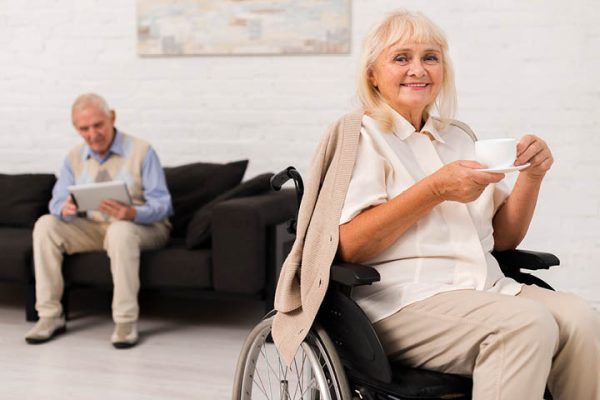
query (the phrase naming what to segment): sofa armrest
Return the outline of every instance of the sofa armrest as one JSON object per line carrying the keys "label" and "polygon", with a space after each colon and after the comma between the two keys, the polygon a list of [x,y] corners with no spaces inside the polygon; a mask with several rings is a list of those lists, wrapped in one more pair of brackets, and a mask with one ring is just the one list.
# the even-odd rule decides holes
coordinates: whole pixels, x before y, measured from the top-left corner
{"label": "sofa armrest", "polygon": [[270,192],[257,196],[237,198],[220,203],[213,209],[212,230],[212,263],[213,285],[216,292],[230,292],[246,294],[257,294],[266,288],[269,255],[273,250],[268,248],[274,244],[268,243],[267,232],[270,227],[286,222],[297,214],[295,192],[289,188],[278,192]]}

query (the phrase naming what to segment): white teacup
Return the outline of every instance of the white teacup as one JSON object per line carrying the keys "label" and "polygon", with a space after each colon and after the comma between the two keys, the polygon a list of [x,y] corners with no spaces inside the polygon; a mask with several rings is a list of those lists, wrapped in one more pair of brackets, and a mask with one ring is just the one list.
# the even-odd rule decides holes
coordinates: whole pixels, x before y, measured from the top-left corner
{"label": "white teacup", "polygon": [[476,160],[490,169],[505,168],[513,166],[516,156],[516,139],[510,138],[500,138],[498,139],[478,140],[475,144],[475,150]]}

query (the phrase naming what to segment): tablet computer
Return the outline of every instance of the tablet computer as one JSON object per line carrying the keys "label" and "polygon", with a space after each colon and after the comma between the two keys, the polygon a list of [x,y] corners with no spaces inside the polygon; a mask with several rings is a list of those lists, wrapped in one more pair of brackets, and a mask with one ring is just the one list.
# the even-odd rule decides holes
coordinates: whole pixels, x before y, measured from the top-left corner
{"label": "tablet computer", "polygon": [[110,181],[108,182],[74,185],[68,186],[68,189],[72,196],[74,201],[78,208],[78,211],[89,211],[96,210],[104,199],[112,199],[125,204],[132,204],[127,187],[124,181]]}

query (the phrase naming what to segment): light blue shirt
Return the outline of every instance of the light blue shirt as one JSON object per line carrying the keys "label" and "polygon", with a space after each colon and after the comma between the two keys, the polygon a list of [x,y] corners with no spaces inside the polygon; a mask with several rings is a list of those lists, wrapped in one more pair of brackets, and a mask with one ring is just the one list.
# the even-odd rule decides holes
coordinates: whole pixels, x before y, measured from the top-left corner
{"label": "light blue shirt", "polygon": [[[143,162],[141,175],[145,204],[133,207],[137,210],[134,222],[141,224],[151,224],[164,219],[173,214],[171,197],[167,187],[163,168],[155,151],[150,147]],[[61,216],[62,207],[70,194],[67,187],[76,183],[69,157],[66,157],[62,166],[59,177],[53,189],[52,198],[49,204],[50,213],[67,221],[71,220],[75,217],[66,218]],[[85,149],[88,158],[92,157],[101,164],[105,163],[112,155],[123,155],[124,152],[121,133],[116,129],[115,137],[107,153],[102,157],[93,151],[86,144]]]}

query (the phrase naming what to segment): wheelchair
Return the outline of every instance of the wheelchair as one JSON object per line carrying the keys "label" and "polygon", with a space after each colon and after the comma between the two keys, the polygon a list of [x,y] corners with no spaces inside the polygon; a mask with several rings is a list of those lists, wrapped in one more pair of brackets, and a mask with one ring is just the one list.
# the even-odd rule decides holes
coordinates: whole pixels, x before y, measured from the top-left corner
{"label": "wheelchair", "polygon": [[[413,368],[388,359],[372,325],[363,311],[351,298],[352,288],[372,284],[380,280],[379,273],[373,268],[357,264],[334,262],[330,271],[330,286],[311,329],[288,368],[280,358],[270,335],[275,311],[268,312],[260,323],[254,327],[246,339],[239,357],[233,385],[233,400],[267,399],[356,400],[471,399],[472,381],[470,377],[460,376]],[[561,262],[553,254],[518,250],[493,253],[505,274],[522,283],[535,284],[541,287],[552,289],[548,284],[535,276],[522,270],[547,269]],[[296,186],[298,205],[301,200],[303,187],[301,177],[292,166],[272,177],[273,189],[279,190],[286,181],[292,179]],[[295,233],[295,221],[291,221],[289,228],[290,233]],[[552,400],[551,395],[546,391],[545,399]]]}

